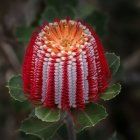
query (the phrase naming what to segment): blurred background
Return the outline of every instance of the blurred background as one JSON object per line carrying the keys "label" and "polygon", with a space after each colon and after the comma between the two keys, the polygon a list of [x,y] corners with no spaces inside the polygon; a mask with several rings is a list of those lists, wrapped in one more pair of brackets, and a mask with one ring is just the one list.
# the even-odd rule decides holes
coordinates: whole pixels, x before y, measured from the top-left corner
{"label": "blurred background", "polygon": [[[0,0],[0,140],[38,140],[38,138],[31,136],[25,136],[24,134],[17,131],[20,126],[20,122],[27,116],[30,109],[28,105],[29,104],[16,102],[9,96],[8,89],[6,86],[8,80],[12,75],[21,73],[21,68],[24,52],[25,49],[31,34],[35,27],[42,23],[44,19],[51,21],[56,17],[62,18],[69,16],[75,19],[79,18],[82,19],[94,27],[97,33],[101,37],[105,50],[109,52],[114,52],[121,57],[121,67],[118,73],[114,78],[114,81],[121,82],[122,86],[122,92],[114,99],[103,104],[107,107],[109,117],[94,127],[87,130],[77,135],[77,140],[140,140],[140,1],[138,0],[3,0],[5,1]],[[61,130],[63,135],[60,135],[53,139],[67,140],[67,138],[64,134],[66,130]]]}

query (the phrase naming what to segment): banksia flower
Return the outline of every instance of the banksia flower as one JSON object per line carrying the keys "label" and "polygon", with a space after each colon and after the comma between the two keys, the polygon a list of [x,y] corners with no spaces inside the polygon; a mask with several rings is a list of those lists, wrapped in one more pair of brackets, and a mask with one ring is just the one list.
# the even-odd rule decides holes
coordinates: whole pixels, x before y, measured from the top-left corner
{"label": "banksia flower", "polygon": [[96,101],[100,96],[100,94],[106,90],[108,86],[110,78],[110,71],[107,64],[102,45],[98,37],[95,32],[90,26],[86,24],[81,21],[74,21],[69,19],[61,20],[57,19],[52,23],[45,23],[44,25],[34,32],[27,48],[24,60],[22,76],[23,76],[23,84],[24,92],[26,96],[33,104],[41,105],[47,108],[59,108],[63,110],[68,110],[71,108],[76,108],[81,110],[85,110],[85,104],[92,101]]}

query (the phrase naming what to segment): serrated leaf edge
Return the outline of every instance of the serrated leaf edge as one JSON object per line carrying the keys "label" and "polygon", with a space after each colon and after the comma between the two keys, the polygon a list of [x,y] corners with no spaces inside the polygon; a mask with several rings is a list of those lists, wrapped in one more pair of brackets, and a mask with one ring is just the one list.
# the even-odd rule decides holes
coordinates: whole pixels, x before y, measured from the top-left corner
{"label": "serrated leaf edge", "polygon": [[[59,109],[59,114],[58,119],[54,120],[43,119],[47,117],[45,116],[44,118],[41,118],[39,114],[37,113],[37,109],[40,107],[36,107],[35,110],[35,115],[36,117],[44,122],[56,122],[60,120],[60,111]],[[51,113],[51,109],[49,112]],[[50,114],[48,112],[48,115],[47,116]]]}
{"label": "serrated leaf edge", "polygon": [[[118,85],[119,86],[119,90],[116,92],[114,92],[118,94],[113,94],[115,95],[111,98],[107,99],[103,99],[101,95],[100,98],[105,101],[108,101],[114,98],[118,95],[119,95],[119,94],[121,90],[122,89],[121,84],[117,83],[118,84],[113,84],[112,86]],[[102,94],[104,94],[103,92]]]}
{"label": "serrated leaf edge", "polygon": [[[117,69],[116,68],[113,74],[114,76],[118,70],[120,66],[120,56],[118,56],[113,52],[109,53],[111,52],[106,52],[105,55],[106,55],[110,54],[115,56],[115,58],[116,56],[119,61],[119,65]],[[113,63],[117,61],[116,60],[110,65],[108,64],[109,69]],[[106,57],[106,59],[107,59],[107,58]]]}
{"label": "serrated leaf edge", "polygon": [[[105,119],[108,115],[108,114],[105,107],[102,105],[100,105],[96,103],[95,104],[103,108],[105,112],[105,116],[97,121],[95,124],[88,126],[86,126],[79,130],[76,130],[77,133],[79,133],[84,130],[88,128],[93,127],[99,123],[101,121]],[[85,113],[84,110],[83,112]],[[88,118],[89,118],[89,117],[88,116]],[[91,120],[91,122],[92,122],[92,121]]]}
{"label": "serrated leaf edge", "polygon": [[[38,137],[42,140],[47,140],[45,139],[41,136],[40,135],[28,132],[26,132],[20,128],[18,131],[24,132],[26,135],[33,135]],[[52,139],[56,133],[59,128],[65,123],[63,122],[62,121],[58,128],[54,131],[52,136],[48,138],[48,140]],[[29,117],[22,121],[22,123],[23,123],[28,120],[33,118]],[[52,125],[54,124],[50,124],[50,125],[42,129],[39,129],[39,131],[35,131],[35,132],[39,132],[41,130],[45,129],[51,125]],[[55,122],[54,121],[54,123],[55,123]]]}

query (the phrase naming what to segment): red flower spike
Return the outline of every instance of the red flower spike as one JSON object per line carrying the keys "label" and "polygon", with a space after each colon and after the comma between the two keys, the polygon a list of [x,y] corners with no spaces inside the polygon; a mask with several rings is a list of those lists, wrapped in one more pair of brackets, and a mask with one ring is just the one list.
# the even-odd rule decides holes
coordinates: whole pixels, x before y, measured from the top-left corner
{"label": "red flower spike", "polygon": [[92,101],[96,101],[99,97],[101,93],[107,89],[111,76],[104,54],[104,51],[100,40],[93,29],[88,25],[80,21],[74,21],[69,19],[63,20],[56,19],[53,23],[46,23],[39,29],[34,33],[27,48],[25,55],[23,67],[23,85],[25,94],[28,98],[33,104],[39,104],[47,108],[53,108],[57,107],[63,110],[68,110],[71,108],[76,108],[80,110],[85,110],[85,104]]}

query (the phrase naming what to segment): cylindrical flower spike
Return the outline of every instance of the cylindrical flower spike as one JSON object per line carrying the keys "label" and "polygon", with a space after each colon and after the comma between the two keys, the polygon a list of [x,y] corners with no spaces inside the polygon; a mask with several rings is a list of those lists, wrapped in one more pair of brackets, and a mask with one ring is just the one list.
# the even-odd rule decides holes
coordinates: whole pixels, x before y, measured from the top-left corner
{"label": "cylindrical flower spike", "polygon": [[68,110],[71,108],[76,108],[81,110],[85,110],[85,104],[92,101],[96,101],[101,93],[106,90],[108,86],[110,78],[110,71],[107,64],[102,45],[98,37],[95,32],[92,28],[81,21],[75,21],[68,19],[61,20],[57,19],[52,23],[45,23],[43,26],[33,33],[32,37],[26,51],[23,67],[23,85],[25,94],[28,98],[33,104],[39,104],[47,108],[55,108],[57,107],[63,110]]}

